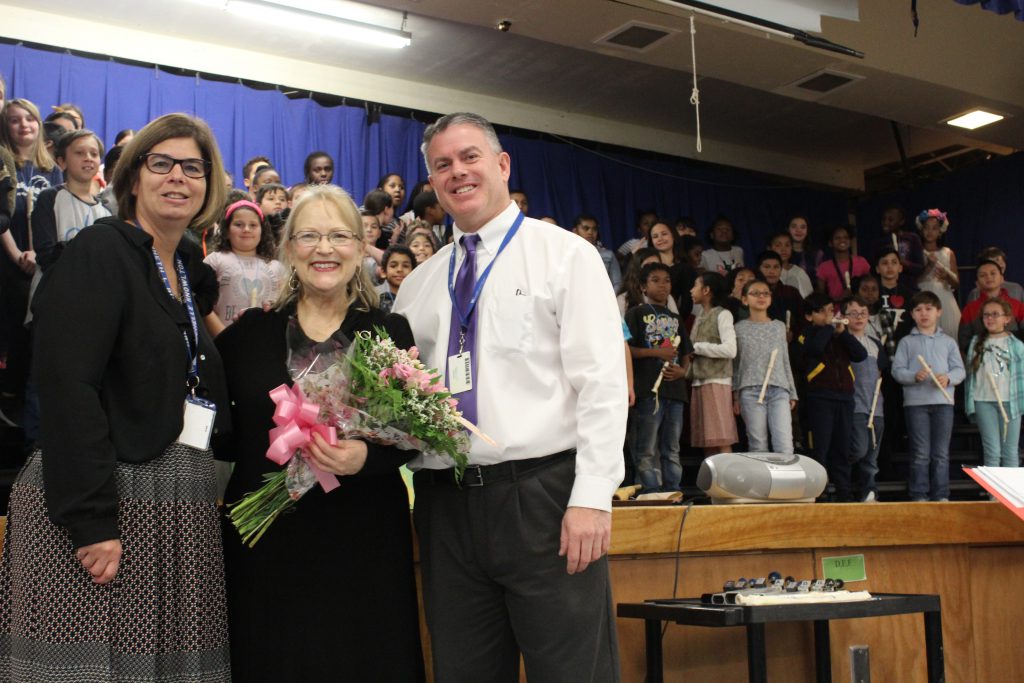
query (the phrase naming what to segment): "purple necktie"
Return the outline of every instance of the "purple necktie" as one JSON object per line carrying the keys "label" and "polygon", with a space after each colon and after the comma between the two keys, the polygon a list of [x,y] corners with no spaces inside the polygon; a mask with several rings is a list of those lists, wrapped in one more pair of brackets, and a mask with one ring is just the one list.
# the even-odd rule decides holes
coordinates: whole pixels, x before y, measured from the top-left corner
{"label": "purple necktie", "polygon": [[[475,265],[476,249],[480,239],[479,235],[469,233],[460,239],[466,255],[455,282],[455,305],[459,310],[452,310],[448,353],[449,357],[458,354],[460,350],[459,340],[462,332],[459,311],[466,312],[476,283],[476,269]],[[478,381],[476,369],[477,361],[474,345],[475,339],[476,319],[475,310],[470,314],[468,327],[465,332],[461,351],[471,353],[472,368],[472,388],[455,396],[459,402],[459,408],[465,419],[475,424],[477,420],[477,411],[476,392]]]}

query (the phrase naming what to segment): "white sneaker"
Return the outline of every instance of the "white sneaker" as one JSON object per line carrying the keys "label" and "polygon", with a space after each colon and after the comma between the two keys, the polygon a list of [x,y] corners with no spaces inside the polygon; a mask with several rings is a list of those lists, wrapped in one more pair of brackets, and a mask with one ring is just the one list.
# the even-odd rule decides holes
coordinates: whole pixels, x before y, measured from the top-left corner
{"label": "white sneaker", "polygon": [[869,503],[873,502],[877,502],[877,497],[874,491],[869,491],[862,501],[863,502]]}

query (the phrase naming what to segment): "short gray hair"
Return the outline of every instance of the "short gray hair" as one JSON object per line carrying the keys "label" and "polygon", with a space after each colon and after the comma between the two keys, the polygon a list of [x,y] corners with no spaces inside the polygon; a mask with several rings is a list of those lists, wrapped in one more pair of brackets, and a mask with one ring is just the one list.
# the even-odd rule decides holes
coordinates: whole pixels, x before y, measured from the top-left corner
{"label": "short gray hair", "polygon": [[431,170],[427,151],[432,140],[438,133],[442,133],[451,126],[465,124],[472,125],[480,129],[484,134],[493,151],[497,154],[501,153],[503,149],[492,124],[486,119],[478,114],[465,112],[457,112],[443,116],[425,129],[421,149],[422,154],[429,174]]}

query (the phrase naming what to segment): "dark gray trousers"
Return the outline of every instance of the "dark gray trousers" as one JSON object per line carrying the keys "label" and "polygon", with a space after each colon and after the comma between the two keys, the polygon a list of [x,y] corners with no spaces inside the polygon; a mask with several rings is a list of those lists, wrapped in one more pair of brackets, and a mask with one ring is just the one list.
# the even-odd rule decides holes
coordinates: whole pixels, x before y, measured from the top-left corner
{"label": "dark gray trousers", "polygon": [[416,499],[414,516],[419,542],[426,619],[430,634],[435,680],[439,683],[515,683],[518,679],[519,655],[521,651],[529,683],[618,683],[619,659],[606,556],[577,575],[566,574],[566,558],[558,556],[561,524],[575,476],[575,458],[570,456],[513,480],[480,487],[466,487],[434,482],[428,472],[415,474]]}

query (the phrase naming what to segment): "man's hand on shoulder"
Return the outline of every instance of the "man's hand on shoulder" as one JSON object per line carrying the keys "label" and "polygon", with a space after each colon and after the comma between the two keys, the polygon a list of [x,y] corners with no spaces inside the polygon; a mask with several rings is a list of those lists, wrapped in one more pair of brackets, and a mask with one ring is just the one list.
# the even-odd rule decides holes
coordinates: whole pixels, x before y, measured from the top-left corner
{"label": "man's hand on shoulder", "polygon": [[559,556],[567,557],[567,573],[572,574],[584,571],[591,563],[596,561],[608,552],[611,532],[611,515],[609,511],[580,507],[569,507],[564,514],[562,522]]}

